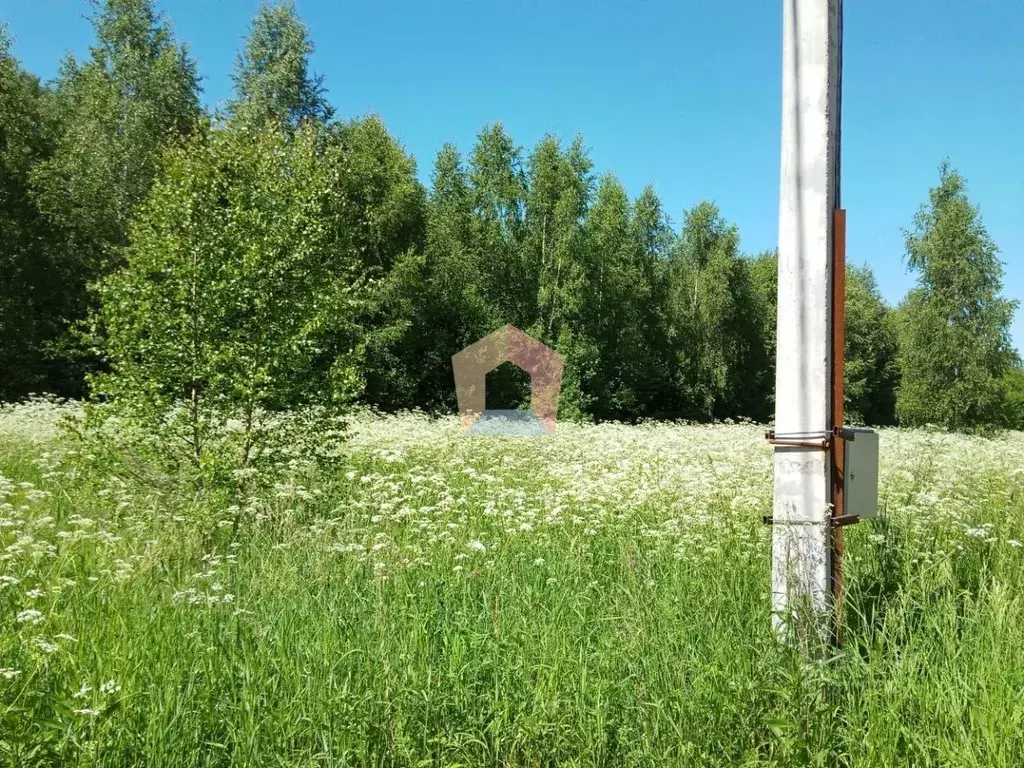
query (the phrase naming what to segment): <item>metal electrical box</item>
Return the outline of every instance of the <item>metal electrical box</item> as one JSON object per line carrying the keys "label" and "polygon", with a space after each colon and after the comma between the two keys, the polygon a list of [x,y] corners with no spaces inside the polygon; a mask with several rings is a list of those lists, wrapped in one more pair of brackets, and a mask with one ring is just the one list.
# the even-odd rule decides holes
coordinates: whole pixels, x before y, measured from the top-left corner
{"label": "metal electrical box", "polygon": [[844,449],[845,475],[844,500],[844,514],[857,515],[863,520],[877,517],[879,450],[878,434],[874,430],[862,428],[853,428],[853,440],[845,440]]}

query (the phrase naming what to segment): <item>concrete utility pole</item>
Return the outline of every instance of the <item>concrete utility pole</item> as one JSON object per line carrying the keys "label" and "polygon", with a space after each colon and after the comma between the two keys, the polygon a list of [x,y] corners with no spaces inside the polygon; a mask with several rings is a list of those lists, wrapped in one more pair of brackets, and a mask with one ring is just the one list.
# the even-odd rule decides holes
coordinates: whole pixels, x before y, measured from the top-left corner
{"label": "concrete utility pole", "polygon": [[[783,96],[779,239],[778,326],[775,430],[768,435],[775,448],[775,485],[773,515],[772,593],[773,623],[779,633],[796,640],[784,630],[789,626],[799,627],[801,642],[828,641],[834,585],[834,523],[830,506],[834,499],[834,448],[841,438],[833,435],[833,427],[842,427],[842,345],[838,345],[839,361],[834,359],[833,320],[842,321],[842,309],[835,310],[833,263],[835,254],[837,217],[842,231],[844,219],[839,209],[839,151],[842,0],[783,0]],[[833,362],[839,362],[838,404],[833,385]]]}

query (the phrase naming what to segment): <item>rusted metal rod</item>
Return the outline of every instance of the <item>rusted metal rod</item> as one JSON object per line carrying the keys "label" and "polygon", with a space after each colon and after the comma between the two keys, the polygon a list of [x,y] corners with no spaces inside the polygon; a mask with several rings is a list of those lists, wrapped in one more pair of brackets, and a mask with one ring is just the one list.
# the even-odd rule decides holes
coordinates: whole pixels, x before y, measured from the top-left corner
{"label": "rusted metal rod", "polygon": [[[832,346],[831,395],[833,434],[839,438],[845,437],[844,418],[845,331],[846,223],[846,211],[837,208],[834,212],[833,231],[831,318]],[[831,462],[831,499],[832,503],[830,540],[831,546],[831,585],[834,621],[832,636],[833,644],[841,648],[844,641],[843,582],[844,526],[858,521],[860,517],[845,515],[845,447],[843,439],[836,439],[830,452]]]}
{"label": "rusted metal rod", "polygon": [[826,440],[814,441],[790,440],[773,438],[768,440],[769,445],[781,446],[802,447],[814,448],[822,450],[827,450],[830,445],[830,441]]}
{"label": "rusted metal rod", "polygon": [[765,439],[770,445],[815,448],[821,450],[828,450],[831,441],[830,437],[824,436],[819,439],[810,439],[815,433],[794,433],[790,436],[777,437],[774,430],[769,430],[765,432]]}

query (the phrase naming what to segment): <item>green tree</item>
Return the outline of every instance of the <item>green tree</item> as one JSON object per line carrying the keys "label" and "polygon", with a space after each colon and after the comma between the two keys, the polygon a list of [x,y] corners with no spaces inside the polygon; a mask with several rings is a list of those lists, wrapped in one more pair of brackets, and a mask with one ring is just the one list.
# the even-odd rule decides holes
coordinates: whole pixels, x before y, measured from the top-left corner
{"label": "green tree", "polygon": [[[410,407],[417,404],[419,390],[413,326],[417,322],[416,283],[426,232],[426,193],[416,178],[416,165],[376,115],[341,123],[332,121],[334,111],[326,99],[322,76],[311,74],[309,59],[314,49],[309,31],[299,18],[293,2],[261,3],[237,63],[234,78],[237,97],[228,104],[229,124],[256,133],[272,123],[290,131],[306,124],[317,129],[322,144],[335,148],[346,170],[338,185],[347,202],[343,213],[350,242],[368,286],[359,321],[369,332],[365,340],[365,397],[371,404],[387,407]],[[347,347],[346,333],[335,344],[340,355]]]}
{"label": "green tree", "polygon": [[[623,419],[649,414],[653,393],[658,383],[654,355],[659,348],[660,318],[657,313],[656,258],[664,246],[662,237],[664,222],[657,199],[648,187],[634,206],[619,180],[606,174],[599,182],[595,200],[586,217],[588,263],[592,266],[589,291],[593,298],[594,319],[591,326],[600,351],[600,365],[593,389],[595,415]],[[634,221],[634,215],[642,216],[641,221]]]}
{"label": "green tree", "polygon": [[361,323],[368,329],[365,361],[366,397],[371,404],[386,407],[412,407],[418,405],[421,362],[416,359],[417,344],[410,335],[431,332],[418,326],[418,297],[423,288],[416,286],[426,233],[426,192],[417,179],[415,163],[375,116],[331,127],[329,142],[339,148],[347,170],[341,185],[348,204],[346,210],[348,232],[363,275],[370,283]]}
{"label": "green tree", "polygon": [[0,399],[16,399],[31,392],[54,391],[65,394],[74,391],[49,353],[49,347],[61,336],[61,313],[67,301],[65,293],[66,278],[57,262],[57,242],[38,208],[31,187],[30,179],[33,168],[51,154],[50,128],[45,119],[45,92],[37,78],[24,71],[10,53],[10,41],[4,28],[0,26],[0,276],[0,372]]}
{"label": "green tree", "polygon": [[[314,49],[308,30],[301,21],[292,2],[262,3],[255,17],[235,71],[236,98],[228,105],[229,125],[256,132],[273,123],[289,131],[305,124],[315,128],[323,145],[333,147],[345,169],[338,187],[346,202],[343,214],[352,252],[358,257],[360,276],[368,283],[358,323],[367,330],[364,359],[365,397],[372,404],[385,407],[410,407],[419,404],[421,375],[415,333],[430,333],[418,329],[422,288],[415,287],[422,270],[422,252],[426,235],[426,192],[416,178],[416,164],[375,115],[346,122],[332,122],[333,110],[326,99],[323,77],[311,74],[309,59]],[[348,343],[347,333],[335,341],[324,339],[328,352],[323,359],[330,364],[332,348],[343,355]]]}
{"label": "green tree", "polygon": [[[361,269],[346,225],[348,200],[344,192],[345,161],[337,147],[323,149],[314,130],[300,129],[290,137],[281,131],[206,131],[169,154],[164,172],[134,224],[124,267],[101,281],[102,304],[97,319],[111,373],[93,377],[95,394],[113,400],[116,413],[128,414],[131,422],[165,438],[166,446],[181,446],[200,479],[224,468],[256,468],[276,412],[305,405],[342,406],[358,391],[361,334],[355,323]],[[231,455],[207,450],[233,419],[238,421],[237,449]],[[344,355],[338,351],[338,338],[344,334],[349,339]],[[325,352],[331,354],[330,366],[322,363]]]}
{"label": "green tree", "polygon": [[434,320],[446,317],[443,326],[451,336],[450,343],[443,344],[442,357],[447,368],[450,355],[502,325],[499,310],[489,304],[483,293],[484,283],[481,272],[493,263],[474,241],[474,191],[457,149],[452,144],[446,144],[437,155],[432,176],[432,189],[428,208],[429,222],[426,252],[432,283],[432,299]]}
{"label": "green tree", "polygon": [[[47,99],[55,131],[52,155],[34,167],[31,181],[40,207],[60,241],[57,246],[65,282],[66,302],[59,316],[68,323],[84,318],[91,305],[86,285],[105,274],[118,264],[120,249],[126,245],[130,223],[135,210],[148,193],[158,169],[160,155],[169,142],[190,132],[199,114],[197,71],[184,46],[176,43],[167,22],[155,12],[151,0],[106,0],[93,20],[96,41],[86,62],[80,65],[69,55],[61,69],[52,99]],[[72,377],[82,376],[80,352],[68,339],[61,353]]]}
{"label": "green tree", "polygon": [[[435,160],[428,211],[428,232],[417,286],[406,289],[406,295],[418,294],[419,319],[406,334],[414,338],[423,394],[420,402],[451,408],[455,404],[450,355],[509,322],[528,327],[535,317],[536,276],[530,273],[522,252],[526,181],[522,170],[521,151],[499,123],[481,130],[465,166],[455,146],[445,145]],[[523,406],[528,389],[521,371],[503,365],[488,376],[488,402]]]}
{"label": "green tree", "polygon": [[309,58],[315,49],[308,30],[299,18],[293,2],[285,0],[277,3],[262,2],[252,22],[244,47],[237,60],[233,78],[237,97],[228,104],[229,115],[235,120],[257,128],[272,120],[293,127],[306,120],[324,124],[332,118],[333,110],[326,99],[322,76],[310,73]]}
{"label": "green tree", "polygon": [[845,373],[844,382],[845,406],[848,422],[858,421],[873,425],[893,424],[895,420],[895,401],[897,378],[896,362],[897,342],[889,316],[890,312],[880,295],[873,273],[866,267],[849,266],[847,270],[846,286]]}
{"label": "green tree", "polygon": [[643,364],[638,367],[638,379],[635,384],[638,409],[636,416],[656,417],[670,412],[672,404],[669,395],[671,353],[668,340],[666,310],[669,256],[673,238],[671,227],[658,197],[652,186],[646,186],[632,206],[631,231],[639,269],[641,295],[637,299],[639,307],[637,320],[641,339],[635,354],[643,357]]}
{"label": "green tree", "polygon": [[632,292],[641,295],[637,256],[630,230],[630,202],[625,189],[617,179],[609,174],[600,178],[594,203],[587,212],[585,223],[587,262],[591,268],[588,281],[593,300],[591,309],[593,320],[591,331],[601,354],[592,390],[594,413],[601,416],[632,411],[637,407],[635,385],[638,378],[635,358],[638,324]]}
{"label": "green tree", "polygon": [[[428,239],[425,252],[424,298],[420,325],[415,328],[415,335],[429,343],[420,355],[427,394],[423,401],[453,408],[456,404],[451,367],[451,355],[502,326],[501,308],[488,301],[486,272],[492,263],[475,240],[474,190],[470,186],[469,177],[456,148],[449,144],[439,152],[434,166],[429,211]],[[491,380],[488,390],[495,398],[513,399],[519,391],[515,378],[499,371]]]}
{"label": "green tree", "polygon": [[537,275],[536,323],[526,331],[544,340],[567,358],[559,413],[572,418],[591,413],[600,362],[600,352],[595,332],[598,310],[596,294],[589,289],[597,277],[596,261],[588,249],[584,223],[593,190],[592,165],[578,137],[564,151],[555,137],[549,136],[540,141],[529,158],[529,187],[526,210],[525,261]]}
{"label": "green tree", "polygon": [[[392,271],[392,301],[401,309],[392,314],[403,322],[393,325],[395,354],[387,381],[393,390],[401,389],[388,400],[388,404],[450,410],[456,406],[450,356],[503,325],[503,308],[490,302],[486,296],[495,263],[481,248],[480,235],[496,233],[480,226],[476,206],[479,202],[457,148],[447,143],[435,158],[428,209],[427,241],[423,253],[410,256]],[[526,391],[520,376],[502,367],[488,376],[488,401],[520,405]]]}
{"label": "green tree", "polygon": [[909,268],[918,274],[918,283],[900,307],[898,316],[900,388],[897,397],[897,416],[904,425],[932,423],[956,430],[984,428],[1003,424],[1006,411],[1002,380],[1016,359],[1008,333],[1016,303],[1002,298],[1002,265],[997,256],[999,250],[984,227],[977,208],[969,202],[963,178],[945,162],[941,165],[939,184],[930,191],[929,200],[916,215],[914,230],[906,233],[906,248]]}
{"label": "green tree", "polygon": [[529,261],[525,245],[527,179],[523,168],[522,151],[499,123],[483,128],[469,156],[468,178],[474,215],[472,236],[478,271],[476,282],[485,301],[496,310],[495,328],[510,322],[524,328],[536,319],[537,284],[539,276],[536,266]]}
{"label": "green tree", "polygon": [[778,281],[778,254],[776,250],[762,252],[747,259],[747,269],[761,309],[760,337],[762,341],[766,360],[764,408],[763,416],[767,419],[772,418],[774,411],[774,388],[776,377],[777,337]]}
{"label": "green tree", "polygon": [[332,126],[329,141],[338,145],[342,151],[346,166],[344,189],[348,200],[353,241],[365,268],[376,277],[383,277],[400,255],[411,249],[421,250],[426,232],[426,191],[416,177],[416,163],[375,115]]}
{"label": "green tree", "polygon": [[1024,430],[1024,368],[1018,364],[1011,368],[1004,378],[1003,385],[1006,408],[1005,424],[1011,429]]}
{"label": "green tree", "polygon": [[685,213],[683,230],[673,249],[671,264],[668,312],[670,339],[676,354],[675,378],[682,414],[692,418],[721,418],[741,415],[761,419],[766,418],[771,387],[765,341],[762,337],[765,308],[761,303],[746,261],[738,255],[739,237],[737,228],[723,220],[716,205],[704,201]]}

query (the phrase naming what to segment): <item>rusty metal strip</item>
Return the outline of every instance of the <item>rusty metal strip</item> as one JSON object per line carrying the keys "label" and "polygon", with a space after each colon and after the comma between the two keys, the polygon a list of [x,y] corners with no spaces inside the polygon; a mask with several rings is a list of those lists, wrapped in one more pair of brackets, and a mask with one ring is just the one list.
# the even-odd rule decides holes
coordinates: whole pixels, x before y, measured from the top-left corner
{"label": "rusty metal strip", "polygon": [[[846,211],[838,208],[834,211],[833,232],[831,317],[832,343],[831,390],[833,434],[838,437],[844,434],[845,313],[846,255]],[[834,645],[842,647],[844,640],[843,585],[844,525],[859,521],[859,517],[845,515],[845,447],[843,439],[836,439],[831,453],[831,497],[832,505],[830,542],[831,546],[831,587],[834,610],[834,623],[832,637]]]}
{"label": "rusty metal strip", "polygon": [[789,440],[781,439],[769,439],[768,443],[775,446],[796,447],[803,447],[814,448],[822,450],[827,450],[830,446],[830,440],[812,441]]}

